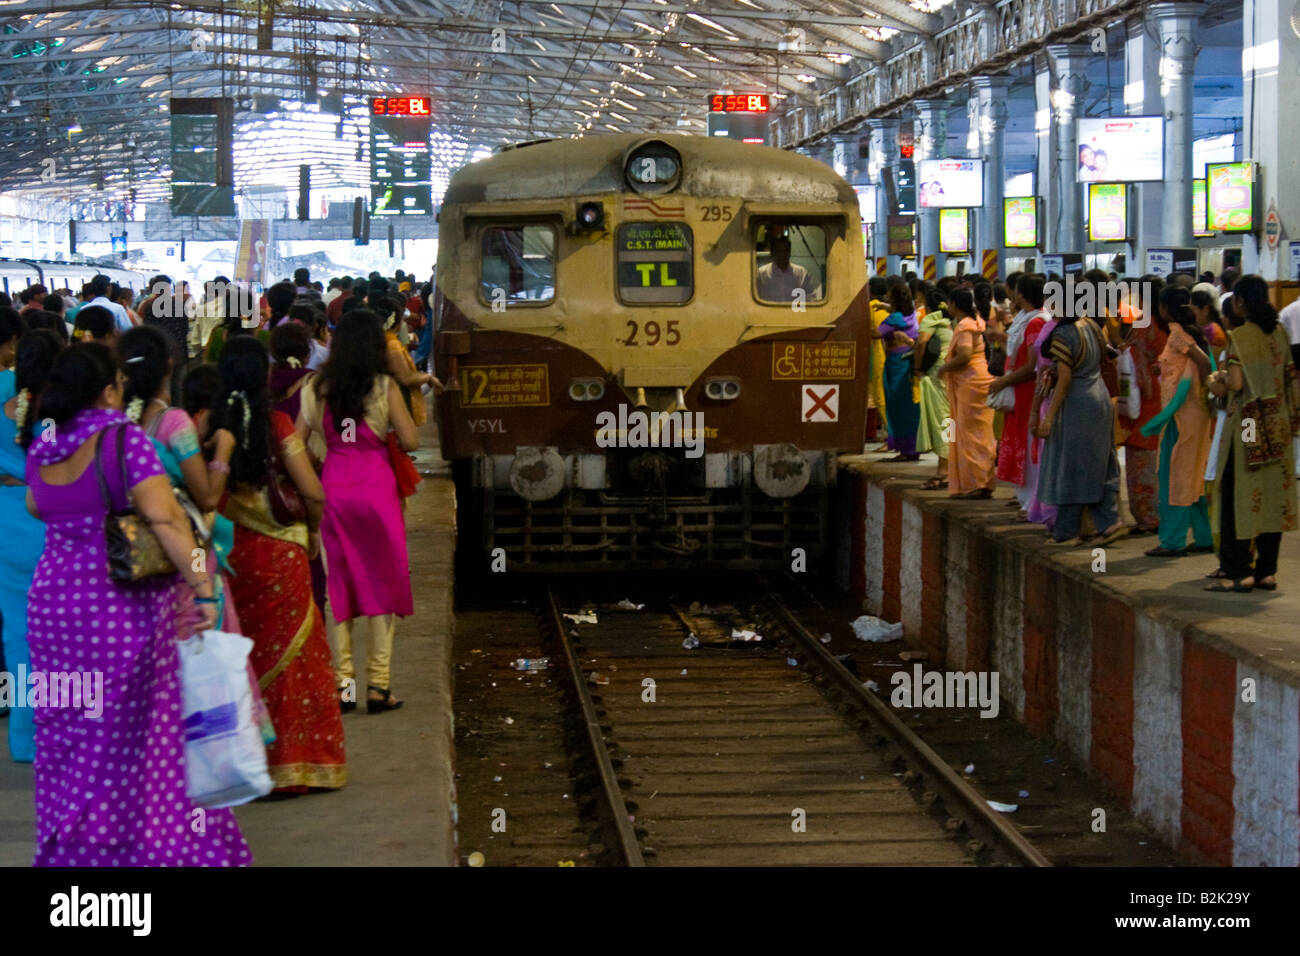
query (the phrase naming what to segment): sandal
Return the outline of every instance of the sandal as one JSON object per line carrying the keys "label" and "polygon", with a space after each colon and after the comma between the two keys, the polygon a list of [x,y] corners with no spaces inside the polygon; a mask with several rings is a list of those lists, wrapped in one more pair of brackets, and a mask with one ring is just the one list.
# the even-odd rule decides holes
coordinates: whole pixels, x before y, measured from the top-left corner
{"label": "sandal", "polygon": [[1184,550],[1168,549],[1161,546],[1151,549],[1145,551],[1144,554],[1149,557],[1158,557],[1163,558],[1184,556],[1187,552]]}
{"label": "sandal", "polygon": [[[395,710],[403,706],[403,701],[396,699],[388,688],[382,688],[372,685],[367,686],[367,713],[374,713]],[[371,692],[381,695],[378,699],[370,696]]]}
{"label": "sandal", "polygon": [[1207,579],[1228,579],[1229,577],[1221,567],[1216,569],[1212,572],[1203,576]]}
{"label": "sandal", "polygon": [[1131,530],[1129,527],[1121,523],[1120,522],[1103,532],[1096,543],[1100,545],[1107,545],[1128,536]]}
{"label": "sandal", "polygon": [[[1203,587],[1204,591],[1219,593],[1249,593],[1254,587],[1253,576],[1246,576],[1248,577],[1229,582],[1227,579],[1220,581],[1216,581]],[[1248,586],[1243,585],[1241,582],[1246,580],[1251,580],[1252,584]]]}
{"label": "sandal", "polygon": [[[1269,591],[1276,591],[1278,587],[1276,580],[1274,580],[1267,582],[1260,580],[1255,583],[1254,588]],[[1273,577],[1272,575],[1267,577]]]}
{"label": "sandal", "polygon": [[932,477],[923,483],[920,490],[939,490],[948,486],[948,480],[946,477]]}

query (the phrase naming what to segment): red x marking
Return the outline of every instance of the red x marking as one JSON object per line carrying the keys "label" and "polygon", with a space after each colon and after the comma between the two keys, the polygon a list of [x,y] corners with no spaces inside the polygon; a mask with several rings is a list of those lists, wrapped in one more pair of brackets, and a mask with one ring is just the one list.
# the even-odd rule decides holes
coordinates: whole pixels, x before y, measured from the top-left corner
{"label": "red x marking", "polygon": [[819,397],[812,388],[806,388],[807,397],[812,400],[813,404],[804,417],[809,420],[819,411],[823,411],[827,414],[828,418],[834,419],[836,417],[834,413],[827,404],[831,398],[835,395],[836,387],[832,385],[824,395]]}

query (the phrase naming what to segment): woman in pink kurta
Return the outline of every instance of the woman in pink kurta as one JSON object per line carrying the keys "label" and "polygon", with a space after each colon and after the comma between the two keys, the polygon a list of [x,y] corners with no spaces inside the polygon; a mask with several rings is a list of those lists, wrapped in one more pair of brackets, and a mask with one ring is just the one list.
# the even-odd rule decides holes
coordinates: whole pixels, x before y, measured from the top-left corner
{"label": "woman in pink kurta", "polygon": [[327,450],[321,478],[326,498],[321,533],[326,562],[330,611],[335,621],[335,669],[344,710],[355,703],[351,641],[353,621],[364,616],[369,622],[369,644],[367,709],[372,712],[396,709],[402,703],[391,694],[391,657],[396,617],[411,616],[413,606],[405,528],[398,488],[390,457],[388,434],[393,429],[403,450],[418,448],[418,434],[395,381],[386,374],[387,362],[384,335],[376,316],[368,310],[354,310],[340,319],[329,358],[314,382],[304,389],[297,429],[304,440],[312,430],[322,434]]}

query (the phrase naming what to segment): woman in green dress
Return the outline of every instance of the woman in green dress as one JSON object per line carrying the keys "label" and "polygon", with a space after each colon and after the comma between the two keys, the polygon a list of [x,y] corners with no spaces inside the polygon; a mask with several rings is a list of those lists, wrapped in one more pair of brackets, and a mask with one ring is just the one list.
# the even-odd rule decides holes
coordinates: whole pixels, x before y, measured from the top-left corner
{"label": "woman in green dress", "polygon": [[1233,309],[1246,322],[1229,333],[1226,366],[1209,377],[1209,391],[1228,400],[1228,412],[1218,453],[1211,522],[1219,535],[1221,579],[1208,584],[1205,590],[1245,592],[1255,589],[1277,590],[1276,571],[1282,532],[1297,529],[1297,499],[1293,438],[1300,430],[1300,402],[1288,336],[1269,300],[1267,281],[1258,276],[1244,276],[1233,286]]}
{"label": "woman in green dress", "polygon": [[942,296],[935,288],[926,292],[926,312],[919,324],[919,337],[912,356],[914,374],[919,381],[919,398],[920,421],[917,433],[916,450],[919,454],[933,450],[939,458],[936,473],[921,486],[926,490],[946,489],[948,485],[948,444],[951,437],[951,416],[945,384],[940,375],[952,341],[953,333]]}

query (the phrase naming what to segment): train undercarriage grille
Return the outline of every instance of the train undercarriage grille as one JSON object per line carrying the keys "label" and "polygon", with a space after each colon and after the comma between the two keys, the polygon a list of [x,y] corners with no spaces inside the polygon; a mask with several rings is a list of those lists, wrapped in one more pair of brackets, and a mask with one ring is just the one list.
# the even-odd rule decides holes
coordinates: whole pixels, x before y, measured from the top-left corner
{"label": "train undercarriage grille", "polygon": [[484,554],[503,548],[513,571],[537,571],[649,569],[763,569],[790,568],[792,548],[802,548],[810,563],[825,551],[828,535],[829,489],[818,485],[791,499],[772,499],[753,489],[718,489],[691,496],[615,496],[602,492],[569,489],[548,502],[530,502],[512,495],[478,489],[471,492],[481,504]]}

